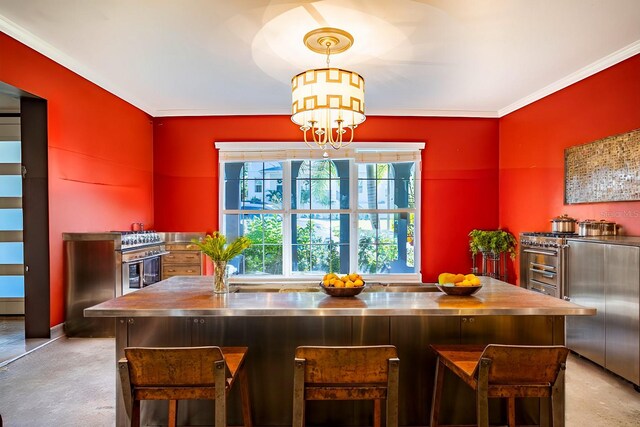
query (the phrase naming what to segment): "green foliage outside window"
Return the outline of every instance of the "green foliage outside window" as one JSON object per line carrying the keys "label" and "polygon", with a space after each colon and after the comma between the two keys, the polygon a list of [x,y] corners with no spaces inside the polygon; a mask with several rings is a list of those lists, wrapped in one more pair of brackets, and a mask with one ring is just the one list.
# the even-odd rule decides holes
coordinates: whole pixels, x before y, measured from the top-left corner
{"label": "green foliage outside window", "polygon": [[253,273],[262,272],[269,274],[282,274],[282,220],[280,216],[276,215],[266,215],[262,216],[257,216],[253,219],[249,220],[245,222],[246,230],[245,237],[249,238],[253,245],[244,253],[245,259],[245,272],[249,274]]}
{"label": "green foliage outside window", "polygon": [[297,232],[297,271],[312,271],[335,272],[340,272],[340,263],[339,252],[336,244],[326,239],[317,236],[314,232],[315,226],[312,221],[308,221],[305,226],[298,227]]}
{"label": "green foliage outside window", "polygon": [[375,231],[361,231],[360,234],[358,256],[358,264],[360,273],[388,273],[391,269],[391,263],[398,259],[398,250],[395,240],[390,238],[380,237],[376,243]]}

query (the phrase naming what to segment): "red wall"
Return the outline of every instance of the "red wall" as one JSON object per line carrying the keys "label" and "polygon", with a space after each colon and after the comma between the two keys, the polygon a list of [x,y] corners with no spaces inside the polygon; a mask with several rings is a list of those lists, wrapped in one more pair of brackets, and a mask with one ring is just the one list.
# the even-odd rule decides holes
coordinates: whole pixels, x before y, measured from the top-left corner
{"label": "red wall", "polygon": [[[424,281],[434,281],[442,271],[465,272],[470,268],[467,233],[474,228],[495,228],[497,224],[498,119],[391,117],[370,117],[355,133],[359,141],[425,141],[422,176],[422,254],[421,267]],[[303,135],[287,116],[234,117],[183,117],[154,119],[155,222],[158,230],[211,231],[218,228],[218,157],[213,141],[300,141]]]}
{"label": "red wall", "polygon": [[153,129],[150,116],[65,68],[0,32],[0,81],[48,100],[50,255],[51,286],[50,291],[50,325],[56,325],[64,321],[63,256],[62,232],[98,231],[128,229],[133,221],[153,225],[153,182],[152,169],[153,147]]}
{"label": "red wall", "polygon": [[622,225],[624,234],[640,236],[640,202],[593,203],[576,205],[564,205],[564,149],[635,129],[640,128],[640,54],[618,64],[501,118],[499,133],[500,148],[499,153],[499,224],[515,233],[526,231],[551,231],[550,219],[563,213],[578,219],[605,219],[614,221]]}

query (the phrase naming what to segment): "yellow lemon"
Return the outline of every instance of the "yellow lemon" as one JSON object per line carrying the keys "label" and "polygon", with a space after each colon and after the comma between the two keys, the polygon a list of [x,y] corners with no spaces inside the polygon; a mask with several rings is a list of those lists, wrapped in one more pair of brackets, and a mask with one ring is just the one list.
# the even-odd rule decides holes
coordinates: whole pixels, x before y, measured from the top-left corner
{"label": "yellow lemon", "polygon": [[476,285],[476,286],[481,284],[480,279],[476,277],[474,277],[471,281],[472,285]]}
{"label": "yellow lemon", "polygon": [[456,274],[454,278],[453,277],[453,282],[456,283],[460,282],[464,280],[465,280],[465,276],[462,274]]}
{"label": "yellow lemon", "polygon": [[354,286],[356,287],[360,287],[364,285],[363,279],[362,281],[360,278],[359,278],[354,281]]}
{"label": "yellow lemon", "polygon": [[349,273],[349,277],[351,281],[354,281],[360,277],[359,274],[355,273],[351,273],[350,275]]}
{"label": "yellow lemon", "polygon": [[441,273],[438,277],[438,283],[441,284],[448,283],[448,281],[450,274],[451,273],[446,273]]}
{"label": "yellow lemon", "polygon": [[348,288],[353,288],[355,283],[350,280],[349,280],[345,283],[345,287]]}
{"label": "yellow lemon", "polygon": [[342,280],[338,279],[334,282],[334,286],[338,288],[342,288],[345,287],[345,284]]}

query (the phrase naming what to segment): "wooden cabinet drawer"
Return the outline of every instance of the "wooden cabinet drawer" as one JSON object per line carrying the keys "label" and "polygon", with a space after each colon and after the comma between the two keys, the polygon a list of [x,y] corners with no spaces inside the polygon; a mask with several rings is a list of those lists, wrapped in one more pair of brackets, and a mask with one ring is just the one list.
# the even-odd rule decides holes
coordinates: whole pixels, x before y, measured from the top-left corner
{"label": "wooden cabinet drawer", "polygon": [[165,246],[166,250],[171,251],[198,251],[199,253],[199,247],[195,244],[193,243],[183,242],[181,243],[169,243],[165,244]]}
{"label": "wooden cabinet drawer", "polygon": [[200,264],[195,264],[191,265],[163,265],[163,277],[169,277],[177,275],[200,275],[201,273]]}
{"label": "wooden cabinet drawer", "polygon": [[172,252],[168,254],[163,257],[163,262],[166,264],[189,264],[200,263],[201,259],[200,252],[190,251],[184,251],[182,252]]}

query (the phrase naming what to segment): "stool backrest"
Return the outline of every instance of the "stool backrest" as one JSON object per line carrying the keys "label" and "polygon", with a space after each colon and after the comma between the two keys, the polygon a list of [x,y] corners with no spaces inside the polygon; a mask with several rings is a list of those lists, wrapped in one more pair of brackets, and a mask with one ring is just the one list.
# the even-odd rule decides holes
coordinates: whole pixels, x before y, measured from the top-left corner
{"label": "stool backrest", "polygon": [[130,381],[133,386],[140,387],[167,386],[215,386],[214,363],[225,359],[219,347],[158,348],[127,347],[124,351],[129,364],[129,371]]}
{"label": "stool backrest", "polygon": [[388,360],[397,357],[397,349],[393,346],[343,347],[321,347],[305,346],[296,348],[295,358],[306,360],[304,382],[308,384],[342,384],[365,383],[386,383],[389,375]]}
{"label": "stool backrest", "polygon": [[[569,351],[565,346],[519,346],[490,344],[486,347],[482,354],[481,359],[491,359],[488,381],[489,384],[545,384],[550,385],[554,383],[562,366],[566,361]],[[479,363],[474,372],[474,376],[478,376]]]}

